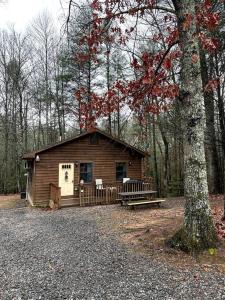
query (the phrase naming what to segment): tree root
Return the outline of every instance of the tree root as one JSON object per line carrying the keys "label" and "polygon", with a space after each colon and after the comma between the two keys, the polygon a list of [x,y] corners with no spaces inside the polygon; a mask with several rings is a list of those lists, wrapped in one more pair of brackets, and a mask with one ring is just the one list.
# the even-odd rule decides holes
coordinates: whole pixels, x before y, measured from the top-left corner
{"label": "tree root", "polygon": [[166,241],[166,245],[172,248],[173,248],[195,255],[200,253],[211,248],[217,248],[217,238],[214,232],[209,233],[209,234],[206,239],[202,236],[197,238],[193,238],[183,226],[179,231],[174,234],[170,239]]}

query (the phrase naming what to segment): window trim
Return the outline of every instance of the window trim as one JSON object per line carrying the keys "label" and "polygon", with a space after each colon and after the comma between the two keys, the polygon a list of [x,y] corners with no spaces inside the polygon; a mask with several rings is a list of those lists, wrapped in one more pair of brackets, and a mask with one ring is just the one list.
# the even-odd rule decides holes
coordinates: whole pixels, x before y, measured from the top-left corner
{"label": "window trim", "polygon": [[120,161],[115,161],[115,181],[119,183],[123,182],[121,180],[117,180],[117,163],[124,163],[126,167],[126,178],[128,175],[128,161],[126,160],[122,160],[124,161],[118,160]]}
{"label": "window trim", "polygon": [[[99,140],[100,138],[98,134],[96,133],[94,133],[90,135],[89,138],[89,144],[93,146],[99,145]],[[91,139],[94,137],[96,137],[96,142],[95,143],[91,142]]]}
{"label": "window trim", "polygon": [[92,164],[92,178],[90,182],[84,182],[85,185],[92,184],[94,181],[93,182],[94,178],[94,162],[92,161],[80,161],[79,164],[79,175],[78,173],[79,179],[79,184],[81,179],[81,178],[80,174],[81,176],[81,164]]}

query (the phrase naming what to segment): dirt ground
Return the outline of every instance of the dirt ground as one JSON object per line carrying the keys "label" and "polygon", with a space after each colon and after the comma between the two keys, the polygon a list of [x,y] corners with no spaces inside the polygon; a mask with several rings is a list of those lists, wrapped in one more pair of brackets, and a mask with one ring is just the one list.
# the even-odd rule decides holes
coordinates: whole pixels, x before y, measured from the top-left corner
{"label": "dirt ground", "polygon": [[10,195],[0,195],[0,209],[15,208],[19,207],[24,206],[25,202],[25,200],[21,200],[19,194],[14,194]]}
{"label": "dirt ground", "polygon": [[[111,226],[111,229],[121,241],[127,245],[131,250],[151,257],[158,260],[166,262],[174,266],[188,269],[196,266],[204,269],[204,271],[215,269],[218,271],[225,272],[225,242],[220,239],[218,250],[213,250],[213,254],[210,250],[197,257],[193,257],[180,251],[169,248],[165,245],[165,241],[179,229],[183,221],[184,205],[184,198],[169,198],[160,208],[156,207],[148,207],[136,208],[133,210],[117,206],[111,211],[110,220],[110,226],[107,226],[107,231]],[[211,206],[213,213],[218,210],[222,211],[223,203],[223,197],[218,195],[219,196],[211,196],[210,199]]]}

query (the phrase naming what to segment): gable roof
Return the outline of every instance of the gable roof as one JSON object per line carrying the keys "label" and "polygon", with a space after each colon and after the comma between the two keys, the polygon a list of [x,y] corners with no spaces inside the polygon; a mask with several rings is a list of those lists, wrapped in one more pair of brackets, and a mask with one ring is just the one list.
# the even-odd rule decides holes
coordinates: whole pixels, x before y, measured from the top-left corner
{"label": "gable roof", "polygon": [[119,144],[137,153],[141,156],[144,157],[149,155],[148,153],[141,150],[133,146],[132,146],[125,142],[119,139],[114,137],[107,133],[99,129],[95,128],[91,130],[81,134],[77,136],[63,141],[50,146],[46,147],[42,149],[30,152],[23,155],[23,159],[27,160],[34,159],[35,159],[36,155],[41,154],[39,153],[45,152],[47,151],[66,144],[79,140],[79,139],[92,134],[97,133],[111,140],[115,143]]}

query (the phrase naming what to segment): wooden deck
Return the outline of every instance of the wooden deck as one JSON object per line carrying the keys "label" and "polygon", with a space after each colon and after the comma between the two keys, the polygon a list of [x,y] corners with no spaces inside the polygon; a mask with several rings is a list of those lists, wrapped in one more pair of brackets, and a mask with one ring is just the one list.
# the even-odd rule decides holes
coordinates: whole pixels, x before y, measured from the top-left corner
{"label": "wooden deck", "polygon": [[143,191],[143,190],[147,192],[153,188],[153,181],[146,182],[139,182],[130,184],[114,183],[104,184],[96,188],[96,184],[80,186],[79,189],[75,191],[74,195],[61,197],[60,192],[60,188],[56,187],[57,186],[51,184],[51,202],[56,203],[55,208],[74,206],[84,206],[101,205],[105,205],[118,203],[122,200],[121,193],[134,193],[139,191]]}

